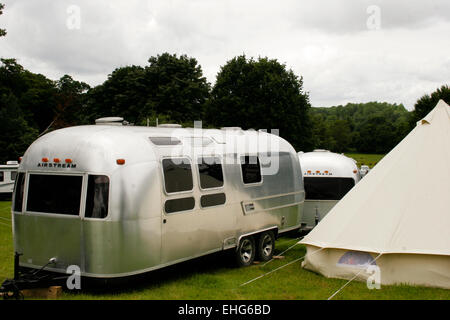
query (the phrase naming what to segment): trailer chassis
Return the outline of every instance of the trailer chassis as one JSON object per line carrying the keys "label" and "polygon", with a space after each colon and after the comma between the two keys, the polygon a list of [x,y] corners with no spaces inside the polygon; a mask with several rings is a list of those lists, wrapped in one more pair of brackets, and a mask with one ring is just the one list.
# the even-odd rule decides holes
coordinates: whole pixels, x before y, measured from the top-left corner
{"label": "trailer chassis", "polygon": [[67,279],[69,275],[55,275],[47,272],[43,272],[49,265],[55,263],[52,259],[45,265],[41,268],[36,270],[28,270],[28,272],[24,272],[20,267],[19,262],[21,253],[15,252],[14,259],[14,279],[7,279],[0,285],[0,293],[5,300],[10,299],[22,300],[24,297],[21,290],[48,287],[56,283]]}

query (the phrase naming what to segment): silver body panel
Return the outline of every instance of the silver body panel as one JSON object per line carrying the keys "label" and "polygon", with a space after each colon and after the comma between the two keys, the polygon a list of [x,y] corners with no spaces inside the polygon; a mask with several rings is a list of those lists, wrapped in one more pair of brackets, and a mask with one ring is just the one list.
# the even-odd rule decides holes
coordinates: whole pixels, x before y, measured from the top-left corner
{"label": "silver body panel", "polygon": [[314,228],[318,222],[320,222],[328,213],[339,201],[337,200],[305,200],[304,205],[304,214],[302,220],[302,230],[308,231]]}
{"label": "silver body panel", "polygon": [[[79,265],[82,275],[92,277],[120,277],[141,273],[210,253],[236,247],[241,236],[272,228],[280,233],[300,227],[304,200],[304,191],[300,167],[296,153],[290,144],[277,136],[265,134],[271,142],[269,146],[260,148],[257,153],[279,152],[279,167],[276,174],[264,174],[266,169],[263,164],[263,182],[252,185],[243,185],[240,163],[233,163],[240,155],[255,154],[254,150],[244,145],[234,145],[228,141],[224,130],[200,130],[201,135],[210,139],[212,143],[206,148],[191,147],[186,150],[186,143],[180,146],[156,146],[150,142],[149,137],[175,136],[183,142],[186,138],[199,135],[199,129],[185,129],[98,125],[67,128],[49,133],[35,141],[24,155],[18,171],[26,173],[23,212],[13,212],[14,250],[23,253],[20,266],[39,268],[47,263],[50,258],[56,257],[58,262],[47,269],[64,273],[69,265]],[[77,175],[83,176],[80,216],[26,212],[29,173]],[[84,217],[88,174],[101,174],[110,178],[109,213],[105,219],[93,219]],[[161,160],[168,157],[188,157],[191,161],[193,180],[193,190],[185,192],[166,194]],[[204,155],[219,156],[223,162],[224,187],[205,190],[200,189],[199,176],[195,160]],[[194,210],[166,214],[164,208],[164,201],[189,196],[196,198]],[[226,194],[226,204],[202,209],[199,199],[202,195],[222,192]],[[72,159],[76,167],[37,167],[43,156],[51,159],[55,157]],[[239,130],[230,134],[239,141],[250,134],[246,131]],[[125,159],[125,165],[118,165],[115,159]],[[246,211],[248,202],[254,209]]]}

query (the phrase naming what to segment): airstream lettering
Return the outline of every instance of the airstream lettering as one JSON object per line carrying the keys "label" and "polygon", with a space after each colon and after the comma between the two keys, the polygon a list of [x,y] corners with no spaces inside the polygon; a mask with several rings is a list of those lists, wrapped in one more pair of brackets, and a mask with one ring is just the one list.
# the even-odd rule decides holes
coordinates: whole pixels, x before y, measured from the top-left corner
{"label": "airstream lettering", "polygon": [[62,163],[64,164],[58,163],[38,163],[37,167],[41,167],[58,168],[76,168],[76,164],[68,164]]}
{"label": "airstream lettering", "polygon": [[267,260],[272,257],[276,235],[300,228],[304,201],[304,190],[300,165],[295,151],[289,143],[273,134],[232,129],[184,129],[177,126],[153,127],[141,127],[111,123],[97,120],[97,125],[74,127],[57,130],[42,136],[31,145],[23,157],[13,197],[14,241],[15,251],[21,253],[19,266],[65,273],[68,266],[78,265],[84,277],[103,278],[121,277],[142,273],[221,250],[234,249],[237,263],[244,266],[251,264],[254,259]]}

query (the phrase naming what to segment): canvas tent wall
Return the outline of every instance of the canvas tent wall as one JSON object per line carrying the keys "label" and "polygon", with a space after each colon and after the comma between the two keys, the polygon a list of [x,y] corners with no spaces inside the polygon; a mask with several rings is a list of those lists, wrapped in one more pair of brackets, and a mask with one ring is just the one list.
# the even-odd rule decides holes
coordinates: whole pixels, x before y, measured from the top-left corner
{"label": "canvas tent wall", "polygon": [[365,280],[372,274],[365,269],[371,265],[379,267],[381,284],[394,284],[403,283],[446,288],[450,288],[450,108],[442,99],[437,105],[425,118],[418,122],[414,130],[387,155],[379,162],[372,172],[353,188],[332,210],[319,224],[314,230],[301,241],[307,248],[307,255],[303,264],[305,268],[318,272],[327,277],[350,279],[354,277]]}

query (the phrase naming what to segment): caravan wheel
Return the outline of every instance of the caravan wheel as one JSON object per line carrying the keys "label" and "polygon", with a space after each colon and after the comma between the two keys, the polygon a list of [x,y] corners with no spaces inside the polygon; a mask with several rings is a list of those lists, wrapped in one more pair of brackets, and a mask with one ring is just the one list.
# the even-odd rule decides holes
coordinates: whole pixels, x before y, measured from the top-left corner
{"label": "caravan wheel", "polygon": [[261,234],[258,240],[258,248],[257,246],[258,259],[261,261],[268,261],[272,259],[273,254],[275,247],[275,237],[272,231],[268,231]]}
{"label": "caravan wheel", "polygon": [[255,241],[253,237],[246,237],[241,240],[237,249],[236,254],[236,259],[238,266],[248,266],[252,264],[254,260],[255,256]]}

